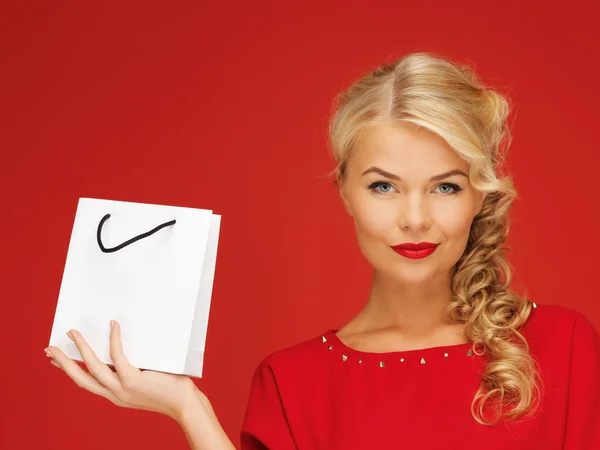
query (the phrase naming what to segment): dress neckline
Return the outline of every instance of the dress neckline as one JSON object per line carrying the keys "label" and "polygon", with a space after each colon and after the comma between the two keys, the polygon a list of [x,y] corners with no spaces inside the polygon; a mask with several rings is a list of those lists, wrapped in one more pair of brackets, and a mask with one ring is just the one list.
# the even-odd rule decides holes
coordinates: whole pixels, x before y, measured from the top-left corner
{"label": "dress neckline", "polygon": [[[380,368],[397,365],[402,366],[410,366],[417,363],[421,365],[429,365],[446,364],[450,361],[464,362],[471,361],[479,361],[484,363],[490,357],[484,353],[479,354],[475,352],[474,342],[472,342],[400,351],[382,352],[368,352],[352,348],[345,344],[337,335],[338,329],[330,328],[321,337],[321,344],[326,352],[337,358],[346,365],[356,363],[361,366],[375,361]],[[523,328],[529,324],[532,315],[531,312]],[[538,307],[537,303],[532,303],[532,312]]]}
{"label": "dress neckline", "polygon": [[352,348],[345,344],[337,335],[338,329],[330,329],[325,332],[323,336],[332,347],[340,349],[344,354],[357,356],[363,359],[370,358],[374,359],[418,356],[423,357],[460,352],[464,353],[470,350],[473,351],[473,342],[430,347],[408,350],[385,352],[372,352],[364,351]]}

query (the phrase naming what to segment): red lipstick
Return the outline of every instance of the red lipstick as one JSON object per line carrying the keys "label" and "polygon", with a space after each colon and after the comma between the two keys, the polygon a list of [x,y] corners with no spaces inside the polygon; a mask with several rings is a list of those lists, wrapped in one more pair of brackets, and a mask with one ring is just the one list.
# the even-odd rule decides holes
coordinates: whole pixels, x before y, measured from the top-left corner
{"label": "red lipstick", "polygon": [[392,249],[401,255],[410,259],[419,259],[424,258],[434,252],[439,244],[430,243],[426,242],[421,242],[419,243],[405,243],[394,246],[392,246]]}

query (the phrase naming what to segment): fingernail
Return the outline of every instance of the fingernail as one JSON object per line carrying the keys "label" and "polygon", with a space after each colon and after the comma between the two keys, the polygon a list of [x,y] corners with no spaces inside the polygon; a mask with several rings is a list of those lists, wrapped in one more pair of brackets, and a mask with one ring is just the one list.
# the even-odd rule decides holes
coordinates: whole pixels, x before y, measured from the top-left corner
{"label": "fingernail", "polygon": [[51,360],[50,362],[56,367],[61,368],[61,367],[57,362],[56,364],[55,360]]}
{"label": "fingernail", "polygon": [[115,323],[113,319],[112,321],[111,319],[110,324],[111,329],[113,329],[115,325]]}
{"label": "fingernail", "polygon": [[54,358],[53,354],[51,352],[47,347],[45,350],[46,355],[51,358]]}
{"label": "fingernail", "polygon": [[74,341],[74,338],[71,332],[72,331],[69,331],[66,333],[70,340]]}

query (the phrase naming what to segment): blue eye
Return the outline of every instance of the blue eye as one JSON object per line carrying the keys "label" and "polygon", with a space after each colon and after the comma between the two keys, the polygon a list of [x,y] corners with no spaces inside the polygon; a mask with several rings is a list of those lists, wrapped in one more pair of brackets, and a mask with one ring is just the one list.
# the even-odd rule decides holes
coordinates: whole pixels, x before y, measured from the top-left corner
{"label": "blue eye", "polygon": [[[391,191],[392,187],[390,183],[379,181],[377,181],[368,186],[368,189],[375,191],[376,193],[383,194],[389,193]],[[383,186],[384,187],[389,187],[389,190],[387,189],[382,190],[376,189]]]}
{"label": "blue eye", "polygon": [[[454,195],[463,190],[458,185],[451,183],[441,183],[434,189],[438,192],[445,195]],[[387,194],[392,192],[393,187],[390,183],[382,181],[376,181],[369,185],[368,188],[378,194]]]}
{"label": "blue eye", "polygon": [[442,183],[435,188],[440,190],[439,191],[439,192],[446,195],[453,195],[463,190],[458,186],[452,183]]}

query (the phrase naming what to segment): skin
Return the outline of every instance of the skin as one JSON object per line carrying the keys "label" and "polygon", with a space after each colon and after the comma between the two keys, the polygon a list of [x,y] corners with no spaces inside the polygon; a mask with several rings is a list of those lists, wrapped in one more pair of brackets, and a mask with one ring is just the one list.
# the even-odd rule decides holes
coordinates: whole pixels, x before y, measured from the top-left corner
{"label": "skin", "polygon": [[[432,182],[431,177],[454,170],[468,174],[469,165],[436,135],[402,122],[388,122],[371,129],[364,134],[347,166],[346,174],[339,181],[340,194],[346,210],[354,221],[360,250],[374,269],[372,286],[366,306],[337,334],[348,346],[364,351],[382,352],[458,344],[466,341],[461,328],[448,323],[445,312],[451,297],[450,284],[453,268],[464,251],[473,219],[480,211],[484,196],[471,185],[467,177],[457,174]],[[79,387],[106,398],[118,406],[153,411],[172,417],[182,426],[192,449],[235,449],[220,425],[209,401],[189,377],[150,371],[142,371],[130,365],[122,350],[120,325],[116,321],[110,332],[110,356],[115,368],[102,364],[79,331],[71,330],[68,334],[77,347],[84,361],[87,371],[54,346],[44,349],[53,364],[63,370]],[[420,260],[408,259],[394,252],[390,246],[402,243],[424,241],[440,244],[434,253]],[[401,180],[394,180],[375,173],[362,174],[373,166],[398,176]],[[458,186],[461,190],[455,194],[452,185]]]}
{"label": "skin", "polygon": [[[376,352],[399,351],[466,343],[462,327],[448,323],[446,311],[451,298],[451,279],[454,267],[466,248],[470,227],[475,216],[481,211],[484,195],[472,186],[467,176],[456,174],[431,182],[432,177],[458,169],[468,176],[469,164],[462,158],[439,136],[411,124],[397,121],[384,123],[365,131],[348,163],[343,177],[338,184],[346,210],[354,220],[358,242],[362,253],[374,269],[372,284],[366,307],[336,334],[349,346],[359,350]],[[422,259],[410,259],[396,253],[391,246],[408,242],[422,242],[439,243],[438,248],[430,255]],[[398,176],[400,181],[375,173],[362,174],[373,166]]]}
{"label": "skin", "polygon": [[119,324],[115,321],[110,333],[110,357],[114,364],[114,370],[100,361],[79,332],[71,329],[67,334],[77,347],[88,370],[86,371],[62,352],[58,347],[50,346],[44,350],[54,366],[63,370],[79,387],[106,398],[118,406],[157,412],[171,417],[182,426],[192,450],[224,449],[230,450],[235,448],[222,428],[207,397],[197,389],[193,381],[188,377],[151,371],[142,371],[130,365],[123,352],[121,340],[121,332]]}

